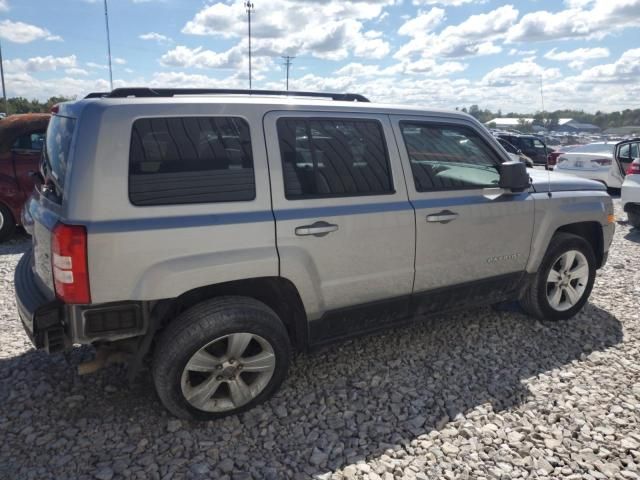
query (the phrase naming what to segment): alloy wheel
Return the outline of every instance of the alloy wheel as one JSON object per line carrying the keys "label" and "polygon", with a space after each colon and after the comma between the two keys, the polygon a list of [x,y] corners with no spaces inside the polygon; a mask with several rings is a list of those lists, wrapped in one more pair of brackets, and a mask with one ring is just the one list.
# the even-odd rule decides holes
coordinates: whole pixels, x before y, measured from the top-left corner
{"label": "alloy wheel", "polygon": [[270,343],[259,335],[243,332],[239,332],[217,338],[195,352],[184,367],[181,379],[181,388],[185,399],[195,408],[209,412],[223,412],[236,409],[248,403],[259,395],[266,387],[274,374],[276,363],[275,353]]}
{"label": "alloy wheel", "polygon": [[547,299],[551,307],[557,311],[564,311],[568,310],[578,303],[586,290],[589,279],[589,265],[584,254],[577,250],[569,250],[560,255],[550,269],[547,279]]}

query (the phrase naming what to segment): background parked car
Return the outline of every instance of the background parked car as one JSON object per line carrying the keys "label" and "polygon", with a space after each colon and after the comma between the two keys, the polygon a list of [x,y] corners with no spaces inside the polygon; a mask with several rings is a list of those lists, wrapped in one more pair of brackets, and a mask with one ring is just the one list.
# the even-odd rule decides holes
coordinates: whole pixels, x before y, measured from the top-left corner
{"label": "background parked car", "polygon": [[632,159],[630,155],[638,156],[638,142],[625,143],[620,150],[619,158],[614,158],[615,143],[593,143],[573,148],[568,152],[559,156],[554,171],[571,174],[601,182],[609,188],[620,189],[624,180],[625,167],[630,164]]}
{"label": "background parked car", "polygon": [[539,138],[533,135],[524,135],[506,134],[500,133],[497,136],[513,145],[524,153],[527,157],[531,158],[536,165],[547,165],[547,155],[554,150],[546,147],[545,143]]}
{"label": "background parked car", "polygon": [[571,151],[575,148],[582,145],[566,145],[557,147],[555,151],[548,153],[548,160],[547,165],[550,169],[554,169],[557,162],[558,157],[567,153]]}
{"label": "background parked car", "polygon": [[507,141],[503,139],[498,137],[497,139],[500,144],[507,152],[512,160],[521,162],[525,164],[528,168],[533,168],[534,164],[533,160],[527,156],[520,150],[511,144]]}
{"label": "background parked car", "polygon": [[10,116],[0,120],[0,242],[8,239],[13,233],[17,225],[21,224],[21,212],[24,204],[29,194],[33,189],[35,180],[29,173],[38,170],[47,127],[50,118],[50,114],[23,114]]}
{"label": "background parked car", "polygon": [[630,224],[637,228],[640,228],[640,158],[636,158],[629,166],[626,171],[626,176],[621,189],[621,202],[623,210],[627,213],[628,219]]}

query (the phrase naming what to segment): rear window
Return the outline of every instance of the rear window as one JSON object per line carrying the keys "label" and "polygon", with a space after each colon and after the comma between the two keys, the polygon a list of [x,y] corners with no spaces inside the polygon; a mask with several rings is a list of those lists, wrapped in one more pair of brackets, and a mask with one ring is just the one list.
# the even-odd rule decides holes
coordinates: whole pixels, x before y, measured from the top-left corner
{"label": "rear window", "polygon": [[285,197],[290,200],[314,198],[385,194],[393,193],[393,189],[385,141],[380,123],[374,120],[351,119],[297,118],[280,118],[277,125],[283,167],[285,190]]}
{"label": "rear window", "polygon": [[609,144],[597,143],[589,144],[575,147],[571,149],[571,153],[601,153],[612,154],[615,146],[613,143]]}
{"label": "rear window", "polygon": [[133,125],[130,149],[129,178],[129,194],[132,204],[140,206],[242,201],[249,201],[255,199],[255,180],[249,126],[243,119],[227,117],[184,117],[180,118],[152,118],[136,120]]}
{"label": "rear window", "polygon": [[56,185],[59,196],[63,190],[68,162],[71,143],[75,126],[76,120],[72,118],[57,115],[53,115],[48,126],[43,152],[43,173],[45,177]]}

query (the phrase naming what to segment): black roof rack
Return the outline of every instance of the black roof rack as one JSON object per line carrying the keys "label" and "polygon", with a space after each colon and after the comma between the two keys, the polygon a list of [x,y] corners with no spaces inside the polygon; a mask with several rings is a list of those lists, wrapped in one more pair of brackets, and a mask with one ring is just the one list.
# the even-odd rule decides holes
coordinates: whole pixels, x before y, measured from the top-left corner
{"label": "black roof rack", "polygon": [[108,96],[110,92],[94,92],[90,93],[84,97],[85,99],[92,98],[102,98]]}
{"label": "black roof rack", "polygon": [[360,94],[290,91],[264,90],[226,89],[192,88],[152,88],[140,87],[138,88],[119,88],[115,89],[110,92],[94,92],[89,94],[84,98],[115,98],[138,97],[172,97],[178,95],[249,95],[272,96],[296,96],[320,98],[328,98],[338,101],[370,102],[367,98]]}

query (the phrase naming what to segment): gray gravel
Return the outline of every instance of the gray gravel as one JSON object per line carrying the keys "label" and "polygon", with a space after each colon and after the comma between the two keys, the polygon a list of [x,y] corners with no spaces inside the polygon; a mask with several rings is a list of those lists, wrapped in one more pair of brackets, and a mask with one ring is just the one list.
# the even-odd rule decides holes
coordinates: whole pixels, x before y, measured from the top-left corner
{"label": "gray gravel", "polygon": [[607,267],[599,273],[591,303],[573,320],[554,324],[536,322],[520,314],[481,309],[439,316],[396,331],[356,340],[312,355],[298,357],[282,390],[269,402],[241,416],[201,424],[178,421],[168,416],[160,405],[147,378],[130,390],[125,384],[125,371],[115,365],[90,376],[78,377],[74,371],[79,362],[92,356],[91,348],[76,349],[66,358],[33,351],[18,321],[13,301],[12,271],[29,242],[24,235],[0,248],[0,479],[84,479],[252,478],[407,479],[457,478],[484,479],[537,478],[597,479],[612,478],[640,479],[640,322],[638,311],[640,292],[640,233],[620,221]]}

